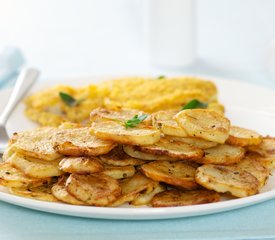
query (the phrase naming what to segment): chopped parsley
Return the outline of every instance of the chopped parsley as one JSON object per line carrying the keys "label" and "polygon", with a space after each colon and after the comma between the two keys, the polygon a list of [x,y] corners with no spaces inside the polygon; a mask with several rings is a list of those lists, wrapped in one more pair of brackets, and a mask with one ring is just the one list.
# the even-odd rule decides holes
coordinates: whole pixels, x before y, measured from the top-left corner
{"label": "chopped parsley", "polygon": [[59,96],[64,103],[68,106],[72,107],[76,106],[81,103],[84,99],[82,99],[76,100],[75,98],[68,94],[64,92],[59,92]]}
{"label": "chopped parsley", "polygon": [[132,118],[124,122],[124,124],[127,130],[128,127],[129,128],[133,128],[135,127],[147,118],[148,116],[147,114],[143,114],[139,116],[137,115],[136,115]]}
{"label": "chopped parsley", "polygon": [[203,108],[203,109],[208,107],[208,104],[203,102],[198,101],[200,100],[194,99],[190,101],[181,108],[181,110],[191,109],[202,108]]}
{"label": "chopped parsley", "polygon": [[163,75],[161,75],[156,78],[159,80],[167,78]]}

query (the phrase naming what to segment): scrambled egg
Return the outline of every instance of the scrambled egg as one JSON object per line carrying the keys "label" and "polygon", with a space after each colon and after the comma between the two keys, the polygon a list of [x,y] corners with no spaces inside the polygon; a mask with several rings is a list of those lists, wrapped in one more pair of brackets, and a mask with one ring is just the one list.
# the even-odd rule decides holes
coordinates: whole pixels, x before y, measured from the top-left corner
{"label": "scrambled egg", "polygon": [[[222,112],[224,111],[223,106],[217,101],[217,90],[215,85],[210,81],[206,81],[198,78],[190,77],[164,78],[160,79],[152,78],[130,77],[132,78],[123,78],[110,80],[96,85],[91,85],[84,87],[76,88],[62,85],[53,87],[37,93],[30,96],[25,100],[26,108],[25,112],[27,117],[43,126],[57,126],[64,122],[68,121],[78,123],[82,123],[88,120],[91,110],[98,107],[103,107],[111,109],[126,108],[132,108],[141,110],[149,113],[161,110],[174,109],[179,109],[188,102],[193,99],[197,99],[203,102],[207,102],[209,108]],[[64,92],[76,99],[81,100],[79,104],[75,106],[69,106],[64,103],[59,96],[59,92]]]}

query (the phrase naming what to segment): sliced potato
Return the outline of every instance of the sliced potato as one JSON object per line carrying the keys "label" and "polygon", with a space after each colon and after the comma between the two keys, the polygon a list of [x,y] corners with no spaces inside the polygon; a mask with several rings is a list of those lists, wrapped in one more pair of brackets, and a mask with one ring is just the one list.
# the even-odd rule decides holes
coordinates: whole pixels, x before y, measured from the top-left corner
{"label": "sliced potato", "polygon": [[97,158],[93,157],[66,157],[61,160],[59,164],[60,169],[65,172],[72,173],[85,174],[99,172],[103,170],[104,168]]}
{"label": "sliced potato", "polygon": [[14,134],[11,140],[13,144],[13,148],[15,152],[20,153],[21,155],[35,158],[50,161],[60,158],[62,156],[54,149],[55,135],[60,131],[58,128],[48,127],[40,128],[31,131],[27,131],[18,133],[14,133]]}
{"label": "sliced potato", "polygon": [[71,129],[84,127],[82,125],[78,123],[68,122],[64,122],[62,123],[57,127],[60,129]]}
{"label": "sliced potato", "polygon": [[178,141],[169,141],[171,140],[165,138],[161,138],[157,143],[151,145],[141,146],[136,146],[135,149],[139,150],[139,151],[151,154],[158,155],[165,155],[175,159],[188,160],[194,160],[202,158],[204,154],[204,151],[198,148],[182,142]]}
{"label": "sliced potato", "polygon": [[55,143],[54,149],[61,154],[65,155],[74,156],[95,156],[105,154],[111,150],[117,145],[113,142],[109,141],[100,139],[90,134],[90,127],[81,127],[83,128],[65,129],[61,129],[56,138]]}
{"label": "sliced potato", "polygon": [[202,149],[206,149],[214,147],[218,145],[218,143],[205,140],[200,138],[192,137],[176,137],[166,136],[165,138],[172,142],[175,141],[179,141],[196,147]]}
{"label": "sliced potato", "polygon": [[50,177],[59,176],[63,174],[61,170],[58,168],[59,160],[47,161],[40,160],[38,159],[34,159],[26,157],[24,157],[16,153],[14,153],[9,159],[10,164],[23,172],[25,175],[36,178],[45,178]]}
{"label": "sliced potato", "polygon": [[155,207],[167,207],[182,206],[195,205],[200,204],[211,203],[220,201],[220,197],[219,194],[213,191],[206,190],[202,189],[202,190],[183,191],[175,190],[167,190],[163,192],[159,193],[153,197],[152,202],[152,206]]}
{"label": "sliced potato", "polygon": [[195,178],[196,168],[193,167],[185,163],[181,162],[158,161],[155,161],[150,163],[142,165],[140,169],[147,177],[152,179],[156,181],[164,182],[168,184],[190,190],[198,187],[198,185],[195,180]]}
{"label": "sliced potato", "polygon": [[12,145],[8,146],[8,147],[4,152],[2,158],[2,159],[4,162],[8,162],[10,157],[15,153],[14,149]]}
{"label": "sliced potato", "polygon": [[32,178],[27,176],[21,171],[15,168],[9,163],[1,163],[0,166],[0,185],[2,185],[6,187],[19,188],[24,187],[35,186],[39,186],[49,182],[50,179],[44,179]]}
{"label": "sliced potato", "polygon": [[265,137],[261,143],[257,146],[248,146],[247,148],[249,152],[254,153],[253,155],[255,156],[258,161],[260,161],[266,165],[269,169],[274,169],[275,167],[275,138],[269,137]]}
{"label": "sliced potato", "polygon": [[89,131],[89,127],[69,128],[59,128],[48,127],[44,128],[40,128],[35,130],[14,134],[12,142],[14,151],[20,153],[21,155],[36,158],[38,159],[51,161],[63,156],[61,154],[65,155],[76,156],[81,156],[86,155],[91,156],[104,154],[108,152],[117,145],[112,142],[103,140],[91,135]]}
{"label": "sliced potato", "polygon": [[188,136],[185,130],[178,125],[178,123],[172,118],[179,112],[176,110],[167,110],[165,111],[160,111],[152,114],[152,122],[153,126],[161,130],[162,133],[166,135],[180,137],[186,137]]}
{"label": "sliced potato", "polygon": [[[92,110],[90,114],[90,121],[93,122],[97,122],[107,120],[111,120],[124,122],[132,118],[136,115],[140,115],[147,114],[144,112],[139,110],[133,109],[121,108],[117,111],[103,108],[97,108],[93,110]],[[141,123],[148,125],[151,124],[151,119],[152,118],[148,117]]]}
{"label": "sliced potato", "polygon": [[248,146],[247,149],[252,152],[255,152],[261,155],[262,156],[275,156],[275,138],[267,136],[266,138],[265,136],[260,144],[261,145],[255,146]]}
{"label": "sliced potato", "polygon": [[208,107],[207,107],[208,109],[216,111],[222,114],[224,114],[225,110],[225,107],[223,105],[216,101],[213,101],[208,103]]}
{"label": "sliced potato", "polygon": [[69,177],[66,182],[66,190],[72,195],[79,200],[83,201],[87,204],[97,206],[105,206],[109,205],[115,201],[121,194],[121,189],[119,185],[118,181],[104,174],[99,173],[95,173],[90,175],[82,175],[73,173]]}
{"label": "sliced potato", "polygon": [[262,165],[270,171],[272,171],[275,167],[275,161],[269,158],[261,156],[261,155],[255,152],[247,152],[245,156],[246,157],[250,159],[252,159],[259,162]]}
{"label": "sliced potato", "polygon": [[253,175],[255,177],[256,177],[260,184],[259,187],[262,188],[265,184],[269,176],[270,172],[261,162],[247,156],[239,162],[236,166],[237,168],[243,170],[241,171],[246,171]]}
{"label": "sliced potato", "polygon": [[116,166],[136,166],[145,163],[143,160],[136,158],[134,158],[130,156],[125,153],[122,146],[120,145],[116,147],[107,154],[103,155],[100,156],[100,159],[104,164]]}
{"label": "sliced potato", "polygon": [[206,188],[210,190],[215,190],[213,191],[224,193],[228,192],[237,197],[246,197],[258,193],[259,186],[259,182],[256,177],[255,177],[247,171],[243,171],[237,168],[230,166],[226,166],[214,165],[208,164],[210,165],[204,165],[198,168],[196,174],[196,181],[201,185]]}
{"label": "sliced potato", "polygon": [[224,144],[225,145],[219,145],[215,147],[203,150],[205,151],[205,155],[203,158],[196,160],[198,163],[205,164],[210,164],[227,165],[231,165],[240,162],[242,158],[243,158],[245,153],[245,149],[241,147]]}
{"label": "sliced potato", "polygon": [[252,130],[247,129],[235,126],[232,126],[231,125],[228,139],[226,141],[228,144],[238,146],[244,147],[245,146],[258,145],[262,142],[262,138],[261,135],[256,132]]}
{"label": "sliced potato", "polygon": [[9,190],[12,194],[20,196],[29,198],[43,201],[54,202],[58,201],[57,198],[55,198],[51,192],[51,186],[47,185],[44,185],[36,187],[14,188],[10,188]]}
{"label": "sliced potato", "polygon": [[54,184],[52,188],[51,189],[53,195],[59,200],[63,202],[75,205],[86,205],[84,202],[77,199],[75,197],[68,193],[68,192],[65,187],[66,179],[67,178],[62,178],[58,183]]}
{"label": "sliced potato", "polygon": [[151,126],[139,125],[137,127],[131,128],[127,128],[122,124],[116,122],[110,121],[106,121],[102,122],[93,122],[93,123],[91,127],[91,133],[98,137],[99,138],[106,140],[110,140],[119,143],[133,145],[144,145],[153,144],[159,141],[160,137],[160,131]]}
{"label": "sliced potato", "polygon": [[189,136],[201,138],[206,140],[223,144],[229,136],[230,122],[226,117],[215,111],[207,109],[188,109],[179,112],[175,117],[175,119],[179,125],[186,131]]}
{"label": "sliced potato", "polygon": [[138,195],[141,192],[145,193],[149,193],[153,191],[156,185],[157,187],[158,183],[148,178],[142,174],[137,172],[134,176],[126,180],[121,183],[122,194],[121,197],[116,200],[112,205],[113,207],[121,205],[127,202],[130,202],[134,200]]}
{"label": "sliced potato", "polygon": [[134,166],[105,166],[105,168],[103,172],[104,174],[109,176],[115,179],[121,179],[130,177],[134,175],[136,171]]}
{"label": "sliced potato", "polygon": [[124,144],[123,149],[126,153],[132,157],[144,160],[151,160],[168,161],[177,161],[180,159],[176,159],[165,155],[156,155],[148,153],[145,153],[140,151],[138,146],[125,145]]}
{"label": "sliced potato", "polygon": [[131,205],[137,206],[144,205],[150,205],[152,198],[158,193],[162,192],[166,190],[166,187],[164,185],[160,184],[159,184],[155,186],[154,190],[148,193],[139,193],[135,198],[132,202],[131,200]]}

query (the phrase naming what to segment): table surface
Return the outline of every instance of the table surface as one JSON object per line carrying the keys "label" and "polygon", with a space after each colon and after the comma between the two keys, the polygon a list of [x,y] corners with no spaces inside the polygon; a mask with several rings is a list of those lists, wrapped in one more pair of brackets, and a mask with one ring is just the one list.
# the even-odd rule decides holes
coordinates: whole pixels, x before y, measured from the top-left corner
{"label": "table surface", "polygon": [[[140,22],[141,10],[145,1],[133,0],[117,0],[116,5],[107,0],[99,1],[77,1],[53,0],[43,1],[27,0],[23,2],[19,0],[7,1],[0,0],[1,4],[0,13],[0,44],[8,43],[20,47],[24,52],[28,62],[38,66],[42,69],[43,79],[104,74],[153,74],[157,75],[182,74],[203,74],[236,79],[275,89],[275,80],[271,78],[267,68],[268,47],[275,36],[274,22],[275,18],[274,12],[275,6],[274,1],[246,0],[223,0],[197,1],[198,21],[198,60],[192,67],[179,69],[163,69],[150,66],[147,59],[146,52],[142,43],[142,26]],[[88,219],[70,217],[38,212],[0,202],[0,239],[16,240],[21,239],[57,239],[61,240],[78,239],[93,239],[97,240],[106,239],[212,239],[262,239],[266,238],[275,239],[275,199],[260,204],[228,212],[199,217],[165,220],[143,221],[123,221]],[[51,14],[50,19],[47,14]],[[113,27],[109,27],[111,22]]]}

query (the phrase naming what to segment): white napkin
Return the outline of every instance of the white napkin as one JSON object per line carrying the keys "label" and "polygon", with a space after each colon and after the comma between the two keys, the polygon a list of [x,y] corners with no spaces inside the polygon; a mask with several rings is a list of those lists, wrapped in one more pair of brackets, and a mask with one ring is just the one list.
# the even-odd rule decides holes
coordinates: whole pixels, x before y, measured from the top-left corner
{"label": "white napkin", "polygon": [[0,48],[0,88],[6,85],[10,80],[14,78],[15,75],[17,75],[20,69],[24,63],[25,61],[22,53],[18,48],[10,47],[2,47],[4,48]]}

